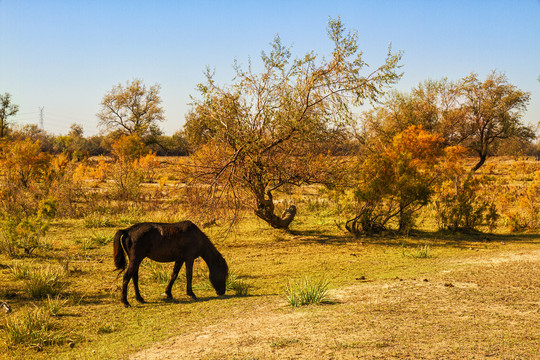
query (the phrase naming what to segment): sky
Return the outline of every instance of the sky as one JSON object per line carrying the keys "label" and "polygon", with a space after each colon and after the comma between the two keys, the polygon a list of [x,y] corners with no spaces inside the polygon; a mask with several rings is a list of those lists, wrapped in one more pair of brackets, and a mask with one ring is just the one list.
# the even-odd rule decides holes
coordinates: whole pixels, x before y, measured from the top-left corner
{"label": "sky", "polygon": [[394,89],[406,92],[425,80],[447,78],[454,81],[475,72],[483,79],[494,70],[505,73],[509,81],[520,89],[531,93],[531,100],[524,118],[525,123],[536,126],[540,118],[540,0],[468,0],[438,1],[375,0],[323,1],[315,0],[231,1],[201,0],[197,1],[49,0],[0,0],[0,94],[11,93],[13,103],[19,105],[19,113],[11,120],[16,124],[39,124],[42,107],[44,130],[54,134],[68,134],[71,124],[81,124],[87,137],[101,132],[96,115],[102,99],[115,85],[140,78],[147,86],[160,84],[166,120],[159,125],[166,134],[171,135],[182,128],[192,95],[197,98],[196,86],[205,80],[204,72],[207,67],[214,70],[219,84],[230,84],[235,74],[232,67],[235,60],[245,65],[251,60],[255,66],[259,63],[261,51],[270,49],[270,42],[278,34],[283,44],[292,46],[292,56],[301,56],[311,51],[323,56],[330,54],[332,45],[326,34],[328,19],[340,17],[347,28],[358,32],[360,46],[367,62],[373,68],[382,65],[390,42],[394,51],[403,50],[402,66],[403,77]]}

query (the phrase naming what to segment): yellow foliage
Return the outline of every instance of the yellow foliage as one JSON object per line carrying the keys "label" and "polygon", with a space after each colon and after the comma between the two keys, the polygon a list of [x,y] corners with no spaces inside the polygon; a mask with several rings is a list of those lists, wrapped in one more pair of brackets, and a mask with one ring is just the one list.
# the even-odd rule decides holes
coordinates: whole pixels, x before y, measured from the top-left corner
{"label": "yellow foliage", "polygon": [[134,163],[135,167],[139,168],[144,174],[145,180],[148,182],[153,182],[156,172],[156,170],[159,166],[159,162],[155,153],[151,152],[146,155],[135,159]]}
{"label": "yellow foliage", "polygon": [[104,156],[100,155],[97,160],[97,164],[85,164],[81,163],[75,170],[73,174],[73,180],[76,181],[92,180],[96,180],[100,182],[104,182],[110,174],[111,170],[111,166]]}

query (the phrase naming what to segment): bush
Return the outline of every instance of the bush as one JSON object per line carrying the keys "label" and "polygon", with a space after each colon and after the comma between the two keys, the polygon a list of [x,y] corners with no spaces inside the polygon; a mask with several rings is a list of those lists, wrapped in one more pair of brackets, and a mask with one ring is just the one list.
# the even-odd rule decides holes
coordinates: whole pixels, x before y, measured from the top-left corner
{"label": "bush", "polygon": [[13,257],[19,255],[19,250],[24,250],[24,256],[30,256],[34,250],[41,245],[40,240],[46,233],[49,229],[50,221],[54,216],[56,212],[57,202],[52,199],[40,201],[37,213],[31,214],[22,211],[19,213],[5,213],[0,223],[2,225],[0,241],[0,251],[4,252]]}
{"label": "bush", "polygon": [[470,231],[475,230],[487,220],[489,227],[493,228],[498,218],[496,207],[487,201],[482,199],[480,195],[481,186],[483,185],[482,178],[469,174],[462,183],[457,177],[454,182],[447,181],[442,184],[438,192],[438,197],[435,204],[436,215],[440,229],[445,229],[453,232],[458,231]]}
{"label": "bush", "polygon": [[514,232],[540,229],[540,171],[536,171],[531,182],[513,191],[509,191],[505,196],[511,198],[512,206],[504,211],[504,213],[509,231]]}
{"label": "bush", "polygon": [[444,148],[444,141],[440,135],[430,133],[419,126],[412,126],[393,137],[392,141],[382,145],[378,142],[372,146],[368,155],[364,156],[359,168],[360,177],[354,195],[360,207],[356,217],[347,221],[346,229],[354,235],[379,233],[386,229],[391,222],[397,222],[399,232],[404,233],[410,232],[415,222],[415,213],[428,203],[432,195],[434,182],[444,170],[445,161],[456,151],[449,148]]}

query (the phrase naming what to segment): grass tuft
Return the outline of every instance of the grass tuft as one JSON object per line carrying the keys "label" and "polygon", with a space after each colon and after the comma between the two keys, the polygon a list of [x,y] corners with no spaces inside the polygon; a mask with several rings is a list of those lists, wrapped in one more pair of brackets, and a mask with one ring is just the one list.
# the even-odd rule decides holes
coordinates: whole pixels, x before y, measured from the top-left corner
{"label": "grass tuft", "polygon": [[94,213],[84,219],[84,226],[87,228],[95,228],[114,227],[115,225],[111,220],[109,216],[105,215],[106,216],[99,215]]}
{"label": "grass tuft", "polygon": [[6,344],[11,347],[17,345],[21,345],[38,350],[41,350],[44,345],[51,345],[64,343],[67,339],[63,333],[56,330],[50,315],[45,309],[36,308],[31,311],[24,312],[13,316],[7,317],[4,321],[4,329]]}
{"label": "grass tuft", "polygon": [[109,334],[114,332],[115,330],[116,332],[116,327],[113,323],[109,322],[106,322],[99,327],[97,331],[98,334]]}
{"label": "grass tuft", "polygon": [[95,244],[101,246],[102,246],[106,245],[112,242],[113,238],[111,235],[106,235],[102,233],[95,233],[90,236],[90,240]]}
{"label": "grass tuft", "polygon": [[57,267],[48,266],[46,267],[41,267],[32,269],[25,280],[25,287],[28,294],[34,299],[41,299],[47,297],[54,297],[59,295],[64,289],[66,285],[64,279],[65,275],[62,269],[58,269]]}
{"label": "grass tuft", "polygon": [[227,290],[229,290],[234,291],[236,296],[247,296],[249,291],[250,285],[245,282],[236,275],[235,273],[231,272],[228,277],[226,286]]}
{"label": "grass tuft", "polygon": [[170,265],[156,262],[154,261],[144,261],[143,264],[144,270],[148,275],[150,279],[159,283],[160,284],[166,284],[169,282],[172,272],[170,268]]}
{"label": "grass tuft", "polygon": [[63,298],[58,295],[54,297],[47,295],[47,299],[45,303],[45,308],[51,317],[52,316],[59,316],[61,311],[67,303],[68,299]]}
{"label": "grass tuft", "polygon": [[289,305],[293,307],[303,306],[313,304],[327,303],[331,302],[328,296],[328,288],[329,282],[325,279],[311,279],[306,276],[303,280],[296,282],[290,281],[285,291],[286,298]]}
{"label": "grass tuft", "polygon": [[25,280],[30,278],[30,275],[32,271],[32,263],[17,263],[10,267],[12,275],[15,279],[20,280]]}
{"label": "grass tuft", "polygon": [[433,256],[430,246],[426,245],[422,246],[418,246],[415,250],[410,250],[403,246],[402,245],[401,252],[404,257],[410,257],[419,259],[428,258],[432,258]]}

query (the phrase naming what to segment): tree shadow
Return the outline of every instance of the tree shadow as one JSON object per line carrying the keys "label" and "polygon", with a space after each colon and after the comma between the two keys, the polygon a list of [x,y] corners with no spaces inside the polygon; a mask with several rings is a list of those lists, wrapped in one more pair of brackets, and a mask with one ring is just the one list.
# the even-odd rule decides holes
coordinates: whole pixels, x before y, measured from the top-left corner
{"label": "tree shadow", "polygon": [[314,243],[332,245],[345,245],[356,242],[361,243],[379,245],[400,247],[404,245],[419,245],[427,243],[431,246],[438,246],[443,247],[447,246],[456,247],[470,247],[471,244],[482,244],[495,243],[508,244],[512,243],[531,244],[540,244],[540,233],[522,233],[504,234],[484,233],[479,231],[465,232],[458,232],[440,231],[432,232],[416,230],[406,235],[391,231],[388,231],[381,234],[355,236],[344,231],[342,235],[328,235],[325,230],[309,229],[311,230],[292,230],[288,232],[300,238],[298,241],[302,243]]}
{"label": "tree shadow", "polygon": [[345,245],[349,242],[358,240],[352,235],[344,232],[342,235],[329,235],[325,229],[320,230],[314,229],[308,230],[291,230],[288,232],[292,235],[300,237],[299,241],[303,243],[314,243],[334,245]]}

